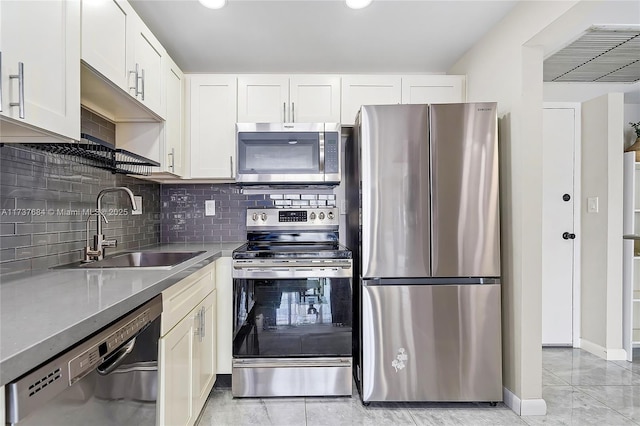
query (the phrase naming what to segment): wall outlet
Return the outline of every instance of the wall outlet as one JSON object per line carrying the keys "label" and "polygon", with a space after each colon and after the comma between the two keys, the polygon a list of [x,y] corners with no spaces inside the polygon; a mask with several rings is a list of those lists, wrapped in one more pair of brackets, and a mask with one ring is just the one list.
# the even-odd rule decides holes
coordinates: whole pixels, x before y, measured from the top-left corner
{"label": "wall outlet", "polygon": [[598,197],[588,197],[587,202],[587,212],[590,213],[598,213],[599,207],[599,201]]}
{"label": "wall outlet", "polygon": [[205,216],[215,216],[215,200],[206,200],[205,203]]}
{"label": "wall outlet", "polygon": [[137,208],[134,210],[132,210],[132,215],[141,215],[143,212],[143,207],[142,196],[134,196],[134,200]]}

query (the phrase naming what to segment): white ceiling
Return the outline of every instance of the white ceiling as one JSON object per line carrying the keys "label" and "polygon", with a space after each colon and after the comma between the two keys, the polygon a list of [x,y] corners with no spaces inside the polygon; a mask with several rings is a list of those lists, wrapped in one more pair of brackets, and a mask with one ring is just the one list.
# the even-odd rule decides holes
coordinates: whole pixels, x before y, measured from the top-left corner
{"label": "white ceiling", "polygon": [[360,10],[349,9],[342,0],[229,0],[227,6],[219,10],[206,9],[195,0],[129,0],[136,11],[184,72],[215,73],[416,73],[445,72],[479,39],[495,24],[508,13],[518,1],[514,0],[485,1],[389,0],[374,0],[371,6]]}

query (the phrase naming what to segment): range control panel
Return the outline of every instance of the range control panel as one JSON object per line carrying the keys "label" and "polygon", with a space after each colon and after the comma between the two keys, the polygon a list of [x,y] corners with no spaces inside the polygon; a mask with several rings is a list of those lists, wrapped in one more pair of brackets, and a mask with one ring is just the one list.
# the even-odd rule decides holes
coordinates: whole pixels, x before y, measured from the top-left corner
{"label": "range control panel", "polygon": [[323,208],[295,209],[265,208],[253,208],[247,209],[247,228],[265,227],[290,228],[303,227],[307,228],[320,227],[326,228],[327,226],[336,227],[339,225],[339,213],[337,207],[325,207]]}

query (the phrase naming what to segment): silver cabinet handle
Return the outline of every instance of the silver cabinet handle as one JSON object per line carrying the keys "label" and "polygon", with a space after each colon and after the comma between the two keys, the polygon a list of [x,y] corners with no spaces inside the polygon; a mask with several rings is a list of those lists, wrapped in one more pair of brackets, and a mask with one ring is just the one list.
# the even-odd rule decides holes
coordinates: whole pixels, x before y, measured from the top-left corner
{"label": "silver cabinet handle", "polygon": [[234,176],[233,158],[233,156],[230,156],[230,177],[233,178]]}
{"label": "silver cabinet handle", "polygon": [[201,325],[201,321],[200,314],[201,316],[201,311],[198,311],[196,314],[194,319],[196,324],[195,326],[194,333],[195,336],[198,336],[199,340],[201,340],[201,333],[200,329]]}
{"label": "silver cabinet handle", "polygon": [[175,170],[175,148],[171,148],[171,153],[167,154],[171,157],[171,162],[169,166],[169,167],[173,173]]}
{"label": "silver cabinet handle", "polygon": [[24,119],[25,117],[24,94],[24,66],[23,62],[18,62],[18,75],[9,75],[10,79],[18,78],[19,90],[19,102],[15,103],[13,102],[9,104],[10,107],[19,106],[19,118]]}
{"label": "silver cabinet handle", "polygon": [[295,123],[295,104],[296,103],[292,102],[291,111],[291,122]]}
{"label": "silver cabinet handle", "polygon": [[2,100],[2,60],[2,52],[0,52],[0,112],[2,112],[3,101]]}
{"label": "silver cabinet handle", "polygon": [[286,103],[287,102],[283,103],[283,122],[286,122]]}
{"label": "silver cabinet handle", "polygon": [[141,94],[142,100],[143,101],[144,101],[145,95],[145,71],[143,68],[141,71],[141,90],[139,94]]}
{"label": "silver cabinet handle", "polygon": [[206,334],[206,311],[205,306],[202,306],[201,309],[200,320],[201,318],[201,331],[200,338],[201,342],[205,338]]}
{"label": "silver cabinet handle", "polygon": [[134,89],[134,97],[137,97],[139,89],[138,83],[139,79],[139,64],[136,63],[135,70],[128,73],[133,74],[134,74],[134,86],[128,88],[130,89]]}

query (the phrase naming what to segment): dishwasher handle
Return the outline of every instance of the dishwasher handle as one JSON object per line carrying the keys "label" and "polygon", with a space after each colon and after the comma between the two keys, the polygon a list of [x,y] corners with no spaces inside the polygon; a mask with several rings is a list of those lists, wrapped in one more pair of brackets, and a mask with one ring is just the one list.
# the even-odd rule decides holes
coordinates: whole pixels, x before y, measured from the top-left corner
{"label": "dishwasher handle", "polygon": [[108,375],[121,365],[127,355],[131,353],[135,345],[137,336],[135,336],[119,350],[112,355],[106,360],[96,368],[97,373],[104,376]]}

